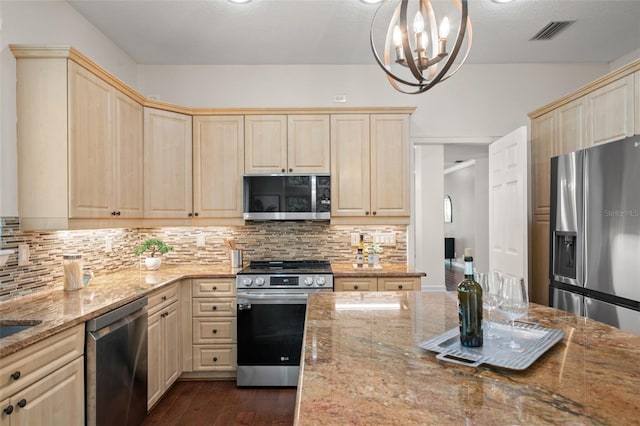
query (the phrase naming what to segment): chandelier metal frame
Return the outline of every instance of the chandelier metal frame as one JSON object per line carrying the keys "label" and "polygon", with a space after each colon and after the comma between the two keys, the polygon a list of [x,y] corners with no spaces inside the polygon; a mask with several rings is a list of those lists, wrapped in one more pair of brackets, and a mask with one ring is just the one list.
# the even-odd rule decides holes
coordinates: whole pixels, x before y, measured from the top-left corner
{"label": "chandelier metal frame", "polygon": [[[416,94],[423,93],[439,83],[446,80],[455,74],[465,62],[470,52],[473,37],[471,21],[468,16],[468,9],[467,0],[450,0],[460,12],[461,19],[453,49],[450,53],[446,52],[446,34],[443,38],[439,32],[434,10],[430,0],[419,0],[418,11],[427,19],[429,34],[432,41],[431,45],[432,57],[427,57],[428,47],[418,45],[426,39],[427,34],[423,32],[415,33],[416,41],[413,45],[409,40],[408,15],[408,7],[410,0],[400,0],[393,13],[387,31],[384,48],[384,60],[380,58],[375,46],[374,37],[374,29],[378,16],[386,3],[392,0],[385,0],[377,9],[372,20],[370,32],[370,45],[376,61],[386,74],[391,85],[400,92],[408,94]],[[396,53],[396,58],[394,62],[408,68],[416,81],[411,81],[400,77],[392,71],[391,52],[392,48]],[[460,51],[467,32],[468,36],[467,50],[461,62],[449,73]],[[396,36],[396,41],[399,45],[394,44],[394,28],[397,33],[399,28],[400,37]],[[448,57],[447,61],[441,62]],[[409,86],[405,88],[400,85]]]}

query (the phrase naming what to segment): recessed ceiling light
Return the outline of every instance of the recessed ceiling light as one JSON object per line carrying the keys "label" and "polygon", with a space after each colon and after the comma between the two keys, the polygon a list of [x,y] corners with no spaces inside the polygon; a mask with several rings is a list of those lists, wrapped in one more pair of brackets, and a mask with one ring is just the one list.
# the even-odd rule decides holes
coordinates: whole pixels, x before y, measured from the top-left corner
{"label": "recessed ceiling light", "polygon": [[243,3],[247,3],[251,1],[252,0],[227,0],[233,3],[241,4]]}
{"label": "recessed ceiling light", "polygon": [[363,3],[368,4],[374,4],[379,3],[384,0],[359,0]]}
{"label": "recessed ceiling light", "polygon": [[494,3],[503,4],[509,3],[515,1],[513,0],[492,0]]}

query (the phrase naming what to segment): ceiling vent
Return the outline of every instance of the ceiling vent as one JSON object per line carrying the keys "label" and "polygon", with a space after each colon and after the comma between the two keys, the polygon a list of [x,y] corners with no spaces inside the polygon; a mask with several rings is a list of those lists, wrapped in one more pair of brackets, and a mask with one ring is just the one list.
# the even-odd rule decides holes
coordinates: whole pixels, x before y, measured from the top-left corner
{"label": "ceiling vent", "polygon": [[530,41],[539,40],[550,40],[562,31],[575,22],[576,21],[551,21],[530,39]]}

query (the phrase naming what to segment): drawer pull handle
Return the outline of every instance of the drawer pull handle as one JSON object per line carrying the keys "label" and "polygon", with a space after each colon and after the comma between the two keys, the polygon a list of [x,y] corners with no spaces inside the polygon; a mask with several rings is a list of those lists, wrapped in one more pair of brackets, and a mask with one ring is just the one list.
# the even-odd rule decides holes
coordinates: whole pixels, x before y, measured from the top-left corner
{"label": "drawer pull handle", "polygon": [[11,375],[10,377],[14,380],[18,380],[21,376],[21,372],[19,371],[17,371],[12,374]]}
{"label": "drawer pull handle", "polygon": [[217,329],[214,329],[212,330],[213,334],[217,334],[218,330],[217,332]]}
{"label": "drawer pull handle", "polygon": [[163,296],[160,298],[164,301],[168,300],[167,299],[167,296]]}
{"label": "drawer pull handle", "polygon": [[217,362],[218,360],[218,358],[217,357],[213,357],[213,362]]}
{"label": "drawer pull handle", "polygon": [[5,414],[9,415],[12,414],[12,413],[14,409],[12,405],[10,405],[3,410]]}
{"label": "drawer pull handle", "polygon": [[23,408],[25,407],[27,403],[26,399],[21,399],[17,404],[18,407]]}
{"label": "drawer pull handle", "polygon": [[354,290],[356,290],[360,287],[358,285],[354,285]]}
{"label": "drawer pull handle", "polygon": [[401,284],[399,284],[398,287],[399,289],[403,289],[403,285]]}
{"label": "drawer pull handle", "polygon": [[213,311],[217,310],[217,306],[214,305],[212,308],[212,310],[215,310]]}

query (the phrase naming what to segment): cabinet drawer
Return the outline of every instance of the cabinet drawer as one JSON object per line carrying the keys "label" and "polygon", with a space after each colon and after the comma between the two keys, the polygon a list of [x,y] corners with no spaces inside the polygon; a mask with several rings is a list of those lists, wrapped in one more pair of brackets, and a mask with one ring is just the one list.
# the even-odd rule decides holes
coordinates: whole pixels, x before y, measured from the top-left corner
{"label": "cabinet drawer", "polygon": [[411,278],[378,278],[378,291],[417,291],[421,289],[420,278],[413,277]]}
{"label": "cabinet drawer", "polygon": [[236,312],[236,298],[193,298],[192,314],[194,317],[201,316],[235,316]]}
{"label": "cabinet drawer", "polygon": [[237,368],[237,347],[234,343],[230,345],[208,345],[204,346],[198,345],[193,345],[193,371],[235,371]]}
{"label": "cabinet drawer", "polygon": [[377,278],[341,278],[335,280],[334,285],[334,291],[377,291]]}
{"label": "cabinet drawer", "polygon": [[148,296],[148,300],[147,311],[151,314],[164,307],[178,300],[178,284],[172,284],[157,291],[152,293]]}
{"label": "cabinet drawer", "polygon": [[[84,324],[80,324],[70,329],[66,330],[17,352],[0,359],[0,400],[5,399],[75,359],[83,355],[84,351]],[[20,377],[13,379],[12,375]]]}
{"label": "cabinet drawer", "polygon": [[236,343],[236,318],[195,318],[193,321],[193,344],[213,344]]}
{"label": "cabinet drawer", "polygon": [[193,297],[202,297],[225,296],[233,296],[236,292],[236,283],[234,279],[194,279],[192,282],[192,293]]}

